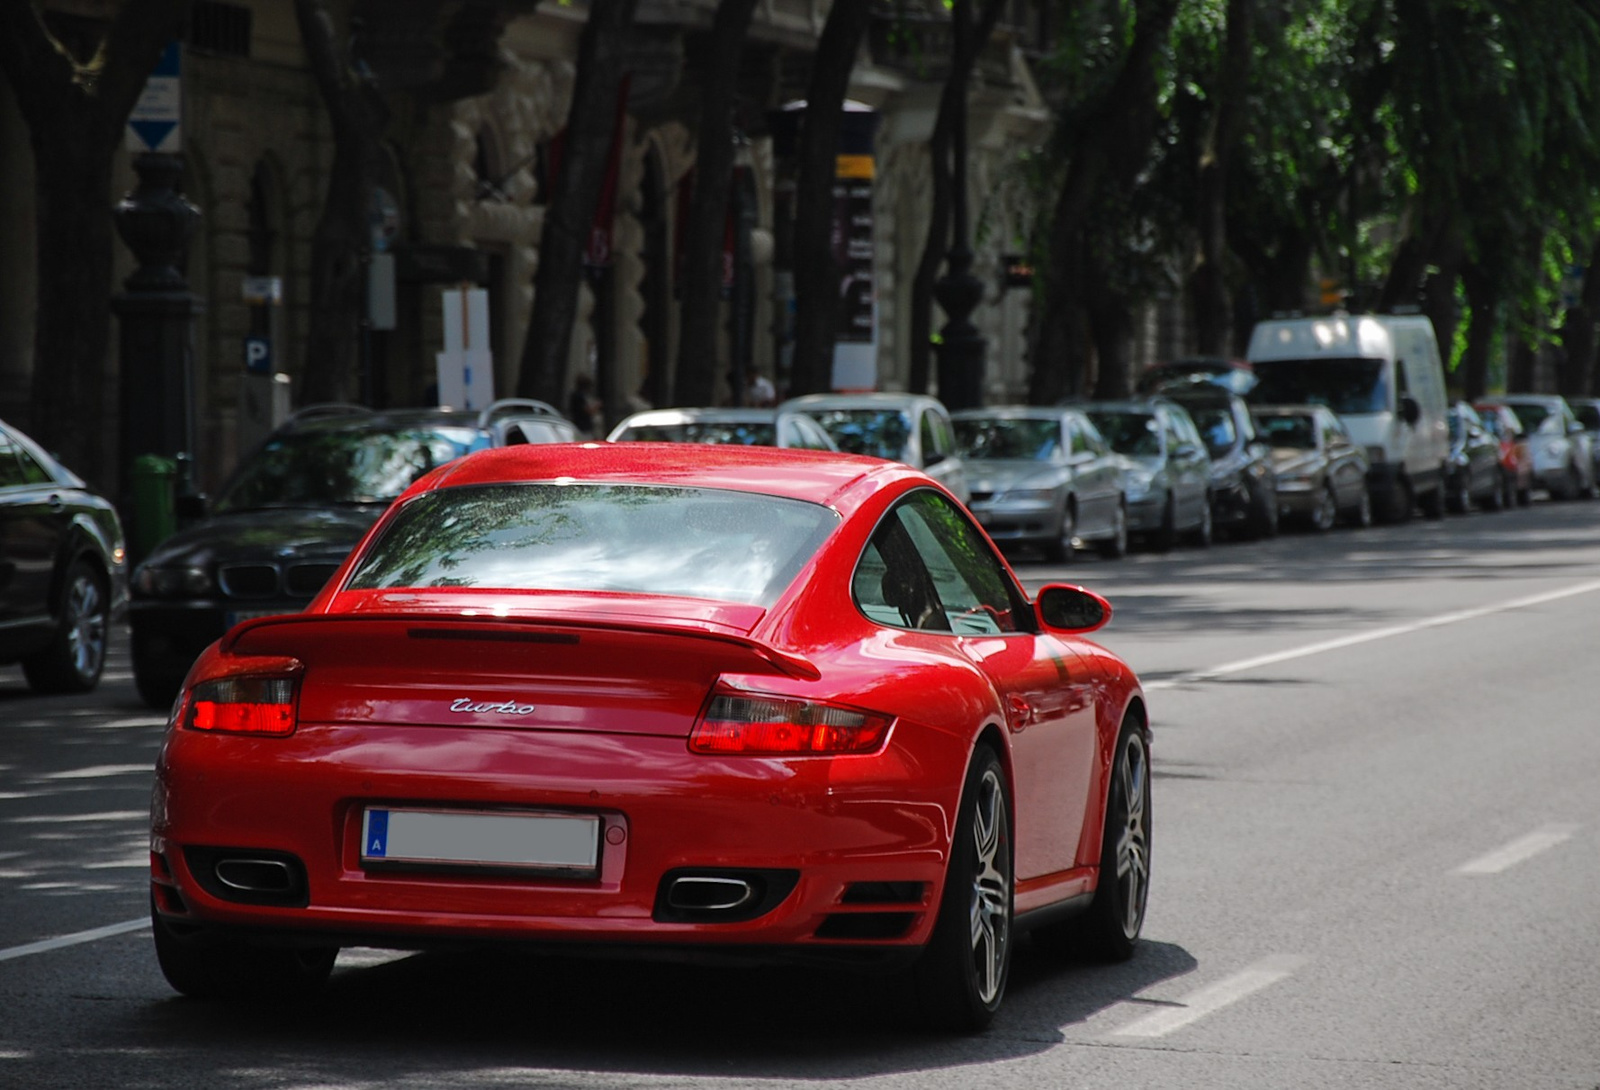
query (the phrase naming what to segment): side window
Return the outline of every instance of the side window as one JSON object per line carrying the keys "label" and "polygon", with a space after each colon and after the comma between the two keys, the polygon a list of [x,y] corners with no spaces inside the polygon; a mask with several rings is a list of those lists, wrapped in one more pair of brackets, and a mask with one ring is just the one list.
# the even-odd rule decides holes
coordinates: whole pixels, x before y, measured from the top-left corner
{"label": "side window", "polygon": [[930,412],[922,412],[919,418],[919,431],[923,457],[925,462],[931,461],[937,456],[944,453],[939,443],[939,436],[934,415]]}
{"label": "side window", "polygon": [[1093,453],[1103,456],[1109,453],[1108,445],[1103,436],[1088,417],[1083,417],[1075,422],[1075,429]]}
{"label": "side window", "polygon": [[33,456],[20,446],[16,446],[14,450],[20,466],[23,481],[29,484],[42,484],[49,483],[52,479],[48,470],[36,460]]}
{"label": "side window", "polygon": [[986,543],[957,508],[932,491],[917,492],[897,505],[884,520],[859,561],[853,582],[853,592],[859,607],[872,620],[897,627],[970,634],[997,634],[1024,630],[1018,619],[1028,618],[1027,605]]}
{"label": "side window", "polygon": [[1085,426],[1082,421],[1066,418],[1062,425],[1070,431],[1070,449],[1073,455],[1080,455],[1093,453],[1093,449],[1085,430]]}
{"label": "side window", "polygon": [[0,488],[18,486],[29,482],[18,459],[19,451],[9,436],[0,431]]}

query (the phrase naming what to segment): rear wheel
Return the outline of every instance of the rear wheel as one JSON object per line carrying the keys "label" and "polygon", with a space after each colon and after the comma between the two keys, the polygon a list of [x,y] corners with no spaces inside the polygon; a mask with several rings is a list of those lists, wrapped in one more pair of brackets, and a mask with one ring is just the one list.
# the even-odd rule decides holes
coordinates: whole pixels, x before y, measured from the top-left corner
{"label": "rear wheel", "polygon": [[1471,504],[1467,473],[1463,471],[1451,475],[1448,479],[1450,483],[1446,493],[1446,503],[1448,508],[1452,513],[1465,514],[1470,510]]}
{"label": "rear wheel", "polygon": [[169,984],[178,992],[196,998],[247,999],[275,999],[304,995],[320,987],[330,974],[338,953],[338,947],[301,948],[257,946],[209,929],[192,929],[166,921],[152,906],[152,925],[158,962]]}
{"label": "rear wheel", "polygon": [[1010,969],[1013,881],[1008,788],[997,756],[985,746],[976,750],[965,782],[948,872],[932,939],[914,970],[916,988],[925,1018],[938,1029],[976,1033],[987,1026],[1000,1006]]}
{"label": "rear wheel", "polygon": [[1175,497],[1169,492],[1164,509],[1162,521],[1159,527],[1150,537],[1150,546],[1159,553],[1169,551],[1175,543],[1177,534],[1176,525]]}
{"label": "rear wheel", "polygon": [[81,693],[95,689],[104,668],[108,638],[110,605],[106,577],[87,561],[79,559],[69,567],[62,587],[57,627],[46,649],[21,660],[25,678],[34,690],[46,693]]}
{"label": "rear wheel", "polygon": [[1125,720],[1118,740],[1108,798],[1098,886],[1091,907],[1080,923],[1083,952],[1092,958],[1109,961],[1125,960],[1132,955],[1141,931],[1146,908],[1150,870],[1151,825],[1149,752],[1143,733],[1132,719]]}
{"label": "rear wheel", "polygon": [[1192,532],[1189,539],[1191,544],[1204,548],[1211,546],[1214,539],[1214,523],[1210,500],[1208,495],[1202,502],[1202,512],[1200,522]]}

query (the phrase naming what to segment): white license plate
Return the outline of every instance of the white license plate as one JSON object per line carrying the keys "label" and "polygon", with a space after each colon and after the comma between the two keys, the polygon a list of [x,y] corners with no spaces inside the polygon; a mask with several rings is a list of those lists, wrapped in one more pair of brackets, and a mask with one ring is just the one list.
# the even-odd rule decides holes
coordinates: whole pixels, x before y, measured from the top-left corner
{"label": "white license plate", "polygon": [[545,872],[574,877],[592,877],[598,874],[598,847],[601,822],[599,816],[551,813],[431,811],[372,808],[364,810],[362,860],[366,866],[473,868],[510,868]]}

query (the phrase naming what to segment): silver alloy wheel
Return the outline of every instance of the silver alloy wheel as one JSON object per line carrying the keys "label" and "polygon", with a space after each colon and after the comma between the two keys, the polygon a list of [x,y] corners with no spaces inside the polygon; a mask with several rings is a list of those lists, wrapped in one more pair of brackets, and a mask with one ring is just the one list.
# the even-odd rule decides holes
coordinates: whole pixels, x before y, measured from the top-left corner
{"label": "silver alloy wheel", "polygon": [[1010,936],[1011,880],[1003,785],[997,768],[988,768],[980,782],[975,802],[973,832],[977,857],[969,908],[971,945],[979,1001],[986,1005],[994,1002],[1004,985]]}
{"label": "silver alloy wheel", "polygon": [[1149,830],[1147,816],[1149,781],[1148,755],[1142,735],[1136,730],[1128,733],[1117,769],[1126,810],[1125,819],[1116,840],[1116,877],[1119,887],[1123,934],[1130,940],[1137,936],[1142,926],[1149,881]]}
{"label": "silver alloy wheel", "polygon": [[83,679],[98,676],[104,662],[107,644],[107,620],[99,585],[92,575],[80,570],[74,576],[66,597],[63,623],[66,629],[67,646],[74,671]]}
{"label": "silver alloy wheel", "polygon": [[1312,525],[1315,530],[1322,531],[1330,529],[1334,524],[1337,518],[1337,510],[1336,499],[1331,484],[1324,484],[1317,506],[1312,511]]}

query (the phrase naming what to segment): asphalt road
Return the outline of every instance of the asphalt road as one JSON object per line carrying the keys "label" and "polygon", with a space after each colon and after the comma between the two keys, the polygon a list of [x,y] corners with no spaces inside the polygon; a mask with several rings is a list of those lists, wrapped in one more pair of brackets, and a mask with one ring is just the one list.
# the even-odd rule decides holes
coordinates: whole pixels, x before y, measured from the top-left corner
{"label": "asphalt road", "polygon": [[949,1040],[921,1032],[903,1016],[904,995],[882,979],[800,972],[538,959],[505,954],[400,957],[369,950],[346,951],[325,994],[299,1007],[212,1007],[176,998],[159,975],[145,927],[146,798],[161,722],[136,702],[121,646],[103,688],[86,698],[32,698],[15,667],[0,670],[0,1087],[370,1088],[716,1086],[1268,1088],[1272,1087],[1600,1089],[1600,503],[1538,504],[1527,510],[1102,561],[1090,557],[1063,569],[1018,562],[1030,585],[1061,576],[1106,593],[1118,611],[1102,640],[1130,660],[1146,682],[1155,726],[1154,873],[1145,945],[1131,963],[1107,968],[1053,961],[1021,943],[1005,1010],[987,1035]]}

